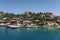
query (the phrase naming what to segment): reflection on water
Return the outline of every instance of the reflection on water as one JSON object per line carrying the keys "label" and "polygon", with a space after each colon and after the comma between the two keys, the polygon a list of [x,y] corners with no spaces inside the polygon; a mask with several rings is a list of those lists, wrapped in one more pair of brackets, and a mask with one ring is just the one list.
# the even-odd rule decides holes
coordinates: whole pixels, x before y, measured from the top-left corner
{"label": "reflection on water", "polygon": [[0,40],[60,40],[60,28],[53,28],[55,29],[51,28],[53,29],[45,28],[25,28],[13,29],[8,28],[4,27],[0,27]]}

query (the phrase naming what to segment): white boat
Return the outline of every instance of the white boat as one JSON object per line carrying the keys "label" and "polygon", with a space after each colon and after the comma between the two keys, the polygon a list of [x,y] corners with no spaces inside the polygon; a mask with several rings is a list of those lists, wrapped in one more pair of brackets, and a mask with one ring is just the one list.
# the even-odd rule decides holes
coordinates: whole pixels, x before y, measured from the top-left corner
{"label": "white boat", "polygon": [[8,28],[18,28],[22,27],[22,25],[7,25]]}
{"label": "white boat", "polygon": [[6,26],[6,24],[2,23],[1,22],[0,26]]}

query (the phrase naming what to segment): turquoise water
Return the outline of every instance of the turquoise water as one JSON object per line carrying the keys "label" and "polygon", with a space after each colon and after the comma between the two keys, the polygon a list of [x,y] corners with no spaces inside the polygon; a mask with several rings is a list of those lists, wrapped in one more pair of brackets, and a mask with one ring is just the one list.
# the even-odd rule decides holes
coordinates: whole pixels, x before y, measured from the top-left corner
{"label": "turquoise water", "polygon": [[60,40],[60,29],[55,29],[57,28],[53,29],[41,28],[25,28],[13,29],[8,28],[4,27],[0,27],[0,40]]}

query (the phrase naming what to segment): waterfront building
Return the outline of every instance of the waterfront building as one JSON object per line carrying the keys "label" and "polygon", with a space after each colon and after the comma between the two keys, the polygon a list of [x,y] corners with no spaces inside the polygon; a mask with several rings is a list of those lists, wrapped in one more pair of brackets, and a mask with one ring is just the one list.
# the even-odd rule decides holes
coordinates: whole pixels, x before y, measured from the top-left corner
{"label": "waterfront building", "polygon": [[19,18],[13,18],[10,20],[10,24],[13,25],[17,25],[19,22]]}
{"label": "waterfront building", "polygon": [[34,20],[34,22],[40,22],[40,20]]}
{"label": "waterfront building", "polygon": [[55,16],[54,19],[59,25],[60,23],[60,16]]}
{"label": "waterfront building", "polygon": [[23,23],[28,24],[32,23],[31,22],[31,21],[26,20],[24,21],[23,22]]}

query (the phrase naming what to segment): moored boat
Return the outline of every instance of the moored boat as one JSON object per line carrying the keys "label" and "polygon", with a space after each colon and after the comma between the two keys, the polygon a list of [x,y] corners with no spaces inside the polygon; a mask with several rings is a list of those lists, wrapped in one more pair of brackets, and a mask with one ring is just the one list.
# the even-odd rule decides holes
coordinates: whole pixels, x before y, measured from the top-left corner
{"label": "moored boat", "polygon": [[7,25],[8,28],[18,28],[22,27],[21,23],[20,25]]}
{"label": "moored boat", "polygon": [[2,23],[1,22],[0,26],[6,26],[6,24]]}

